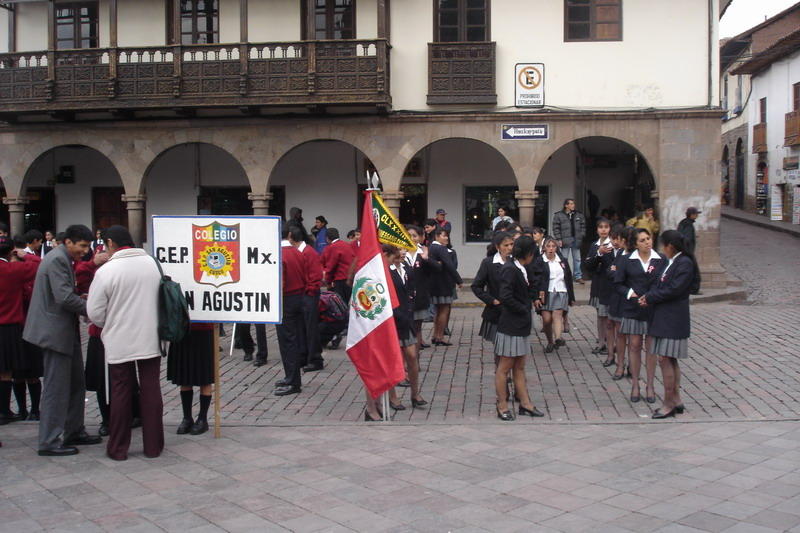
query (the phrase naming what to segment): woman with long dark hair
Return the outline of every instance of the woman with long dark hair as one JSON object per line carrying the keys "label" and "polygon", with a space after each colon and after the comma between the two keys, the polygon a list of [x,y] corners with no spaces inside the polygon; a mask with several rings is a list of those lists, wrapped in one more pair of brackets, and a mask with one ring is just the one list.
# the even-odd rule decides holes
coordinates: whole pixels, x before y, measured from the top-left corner
{"label": "woman with long dark hair", "polygon": [[632,376],[632,388],[629,401],[635,403],[641,400],[639,381],[641,366],[641,354],[644,346],[646,357],[646,394],[645,398],[648,403],[656,403],[654,383],[656,367],[656,357],[651,352],[651,338],[644,339],[648,334],[648,321],[650,317],[650,310],[639,305],[638,299],[647,292],[658,278],[665,262],[652,248],[652,238],[649,231],[643,228],[635,229],[634,237],[628,244],[629,255],[617,265],[614,282],[616,291],[622,299],[622,320],[620,333],[627,336],[629,347],[630,368]]}
{"label": "woman with long dark hair", "polygon": [[471,286],[473,292],[485,305],[482,315],[482,321],[479,333],[486,341],[494,343],[497,330],[497,324],[501,311],[501,303],[499,299],[500,277],[500,271],[511,254],[514,244],[511,234],[504,232],[497,232],[493,238],[492,243],[495,253],[482,260],[478,271]]}
{"label": "woman with long dark hair", "polygon": [[544,253],[537,258],[534,270],[537,272],[539,283],[536,307],[541,313],[548,343],[544,351],[550,354],[555,348],[567,345],[562,336],[564,329],[564,316],[569,307],[575,303],[575,299],[572,274],[568,262],[559,254],[557,241],[551,237],[546,237],[543,246]]}
{"label": "woman with long dark hair", "polygon": [[606,272],[607,282],[611,290],[609,294],[608,302],[607,342],[609,356],[613,356],[616,363],[616,369],[612,379],[621,381],[625,376],[625,357],[627,346],[627,336],[619,334],[622,320],[622,298],[614,289],[613,282],[617,269],[627,255],[627,244],[626,229],[631,235],[635,232],[635,228],[626,228],[619,223],[612,228],[610,235],[613,247],[611,263]]}
{"label": "woman with long dark hair", "polygon": [[682,235],[677,230],[667,230],[661,236],[662,249],[668,261],[666,267],[648,291],[640,297],[638,303],[643,307],[652,307],[652,314],[649,323],[649,334],[652,339],[652,352],[658,359],[662,372],[664,387],[662,406],[654,412],[652,419],[661,419],[684,413],[684,407],[680,394],[680,369],[678,361],[688,357],[688,339],[690,335],[690,313],[689,296],[694,288],[699,286],[700,280],[694,257],[688,252]]}
{"label": "woman with long dark hair", "polygon": [[437,228],[434,233],[435,240],[431,244],[429,248],[429,259],[437,264],[440,270],[432,272],[430,288],[431,303],[435,305],[436,311],[431,343],[438,346],[451,346],[452,344],[443,340],[448,323],[456,287],[460,288],[463,282],[457,270],[457,259],[454,251],[448,247],[449,239],[449,232],[442,228]]}
{"label": "woman with long dark hair", "polygon": [[514,420],[514,414],[508,408],[508,391],[507,380],[508,372],[512,372],[515,392],[519,402],[518,415],[523,416],[540,417],[545,415],[534,407],[528,393],[525,372],[525,358],[531,353],[530,340],[532,321],[529,281],[525,266],[533,260],[534,252],[534,243],[530,237],[522,236],[515,241],[511,255],[501,268],[500,273],[499,298],[501,310],[495,337],[495,355],[498,360],[495,379],[497,402],[496,406],[498,418],[504,421]]}
{"label": "woman with long dark hair", "polygon": [[429,260],[429,249],[424,244],[424,234],[418,226],[411,225],[406,227],[409,234],[417,245],[417,250],[406,254],[405,260],[407,267],[411,269],[414,281],[413,312],[414,324],[419,350],[427,348],[431,346],[422,341],[422,323],[430,317],[430,291],[429,287],[432,274],[439,265]]}

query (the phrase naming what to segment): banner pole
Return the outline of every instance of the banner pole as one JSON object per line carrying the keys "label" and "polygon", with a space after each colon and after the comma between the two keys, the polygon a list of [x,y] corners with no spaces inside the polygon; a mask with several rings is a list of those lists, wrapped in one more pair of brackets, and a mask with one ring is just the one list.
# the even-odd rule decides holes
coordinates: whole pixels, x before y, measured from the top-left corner
{"label": "banner pole", "polygon": [[389,404],[388,391],[382,394],[382,403],[383,419],[384,423],[389,421]]}
{"label": "banner pole", "polygon": [[215,322],[214,326],[213,343],[214,365],[214,413],[215,421],[214,438],[221,438],[220,395],[220,368],[219,329],[219,324]]}

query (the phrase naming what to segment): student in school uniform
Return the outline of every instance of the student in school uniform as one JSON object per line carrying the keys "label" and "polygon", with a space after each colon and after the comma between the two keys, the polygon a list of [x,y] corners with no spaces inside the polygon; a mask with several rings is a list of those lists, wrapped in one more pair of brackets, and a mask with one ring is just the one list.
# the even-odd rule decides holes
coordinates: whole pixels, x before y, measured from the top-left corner
{"label": "student in school uniform", "polygon": [[564,326],[564,315],[567,309],[575,303],[575,298],[572,274],[568,262],[559,254],[557,241],[551,237],[546,237],[543,247],[544,254],[538,257],[534,269],[538,277],[538,302],[537,308],[541,312],[548,343],[544,351],[550,354],[555,348],[567,346],[562,337]]}
{"label": "student in school uniform", "polygon": [[451,346],[452,344],[443,340],[448,323],[456,287],[460,288],[463,282],[457,270],[457,258],[454,251],[448,247],[449,241],[449,232],[445,229],[439,226],[434,233],[435,239],[429,247],[429,259],[440,267],[432,273],[430,287],[431,303],[436,306],[436,312],[431,343],[438,346]]}
{"label": "student in school uniform", "polygon": [[25,320],[24,298],[25,286],[33,282],[40,262],[40,258],[15,247],[13,240],[6,236],[1,236],[0,241],[0,301],[0,425],[4,425],[21,419],[18,413],[11,412],[12,375],[18,369],[25,366],[22,333]]}
{"label": "student in school uniform", "polygon": [[324,250],[321,256],[321,261],[323,273],[323,283],[336,292],[343,301],[349,301],[350,295],[352,291],[352,287],[347,284],[348,271],[355,258],[355,249],[348,243],[340,239],[340,235],[337,228],[329,227],[327,231],[328,246]]}
{"label": "student in school uniform", "polygon": [[[183,418],[177,429],[177,434],[184,434],[199,435],[208,431],[209,427],[207,416],[212,397],[214,378],[214,352],[217,348],[214,344],[214,324],[192,323],[189,331],[181,341],[170,344],[167,362],[167,379],[179,387],[183,414]],[[192,418],[193,387],[199,387],[199,413],[196,419]]]}
{"label": "student in school uniform", "polygon": [[303,354],[306,353],[306,336],[304,327],[303,304],[303,298],[306,293],[306,269],[303,255],[289,238],[302,238],[302,234],[297,226],[287,224],[282,227],[281,257],[283,278],[282,297],[283,315],[281,324],[275,325],[281,357],[284,369],[285,377],[277,382],[274,395],[283,396],[301,393],[301,371]]}
{"label": "student in school uniform", "polygon": [[[404,252],[393,246],[384,244],[383,250],[389,264],[389,270],[398,300],[398,306],[393,311],[399,341],[407,372],[411,395],[411,403],[413,408],[423,407],[428,404],[420,395],[418,352],[416,331],[414,329],[412,300],[414,292],[414,283],[413,274],[404,261]],[[390,393],[390,405],[395,410],[405,410],[404,406],[397,401],[392,399]]]}
{"label": "student in school uniform", "polygon": [[525,372],[525,358],[531,354],[530,338],[532,323],[532,306],[529,283],[525,266],[533,260],[534,244],[532,238],[522,236],[514,242],[512,253],[500,269],[499,299],[501,310],[498,321],[494,352],[498,360],[496,368],[495,383],[497,397],[496,404],[498,418],[504,421],[513,421],[515,416],[508,406],[509,399],[507,381],[508,373],[512,372],[515,392],[519,400],[518,415],[523,416],[540,417],[544,416],[533,404],[528,393]]}
{"label": "student in school uniform", "polygon": [[609,356],[613,358],[616,363],[616,367],[613,380],[622,380],[625,376],[625,357],[627,345],[627,340],[625,336],[621,336],[619,332],[622,320],[621,311],[622,298],[616,291],[613,284],[615,274],[619,264],[627,256],[625,229],[621,224],[616,224],[609,234],[613,248],[610,256],[610,264],[605,273],[606,282],[610,290],[607,304],[608,312],[606,339]]}
{"label": "student in school uniform", "polygon": [[[596,223],[598,239],[591,244],[588,254],[583,263],[586,270],[591,274],[590,305],[595,308],[597,317],[597,346],[592,350],[593,354],[608,354],[606,338],[608,311],[608,300],[612,289],[606,275],[607,269],[611,266],[613,245],[609,236],[610,230],[610,222],[604,218],[599,218]],[[614,364],[613,354],[604,361],[605,368]]]}
{"label": "student in school uniform", "polygon": [[622,299],[622,320],[620,332],[627,337],[629,348],[630,368],[632,376],[632,388],[629,401],[635,403],[641,400],[639,381],[641,362],[641,354],[644,347],[646,358],[646,389],[645,400],[649,403],[655,403],[656,399],[654,385],[656,366],[656,357],[651,352],[651,339],[644,340],[648,333],[648,322],[651,310],[638,304],[639,297],[645,294],[658,278],[666,263],[657,252],[652,249],[653,242],[649,230],[638,227],[628,245],[629,256],[620,262],[615,273],[615,289]]}
{"label": "student in school uniform", "polygon": [[412,303],[414,311],[413,316],[419,351],[430,346],[422,341],[422,325],[424,321],[430,318],[430,285],[432,274],[441,266],[430,260],[428,247],[423,245],[424,239],[424,234],[418,226],[411,225],[406,227],[409,234],[417,245],[417,250],[406,254],[405,261],[413,276],[415,289]]}
{"label": "student in school uniform", "polygon": [[305,287],[302,303],[304,321],[305,351],[301,356],[302,372],[310,372],[322,370],[324,366],[324,360],[322,356],[322,347],[319,334],[319,302],[323,272],[322,262],[319,255],[312,246],[301,240],[302,234],[298,226],[292,224],[288,239],[301,253],[304,265]]}
{"label": "student in school uniform", "polygon": [[501,301],[499,300],[500,274],[502,267],[510,256],[514,245],[514,240],[508,232],[497,232],[493,238],[492,243],[495,253],[483,259],[471,286],[472,291],[478,299],[482,301],[485,305],[482,315],[482,322],[480,327],[479,334],[486,341],[494,343],[497,330],[497,325],[501,312]]}
{"label": "student in school uniform", "polygon": [[700,279],[695,260],[689,252],[680,231],[668,230],[661,235],[661,245],[668,264],[648,291],[639,298],[639,304],[644,307],[653,307],[648,330],[653,340],[652,353],[658,357],[664,385],[663,405],[653,413],[652,419],[663,419],[683,413],[685,408],[680,395],[680,373],[679,360],[688,358],[688,339],[690,335],[691,324],[689,298],[694,288],[699,286]]}

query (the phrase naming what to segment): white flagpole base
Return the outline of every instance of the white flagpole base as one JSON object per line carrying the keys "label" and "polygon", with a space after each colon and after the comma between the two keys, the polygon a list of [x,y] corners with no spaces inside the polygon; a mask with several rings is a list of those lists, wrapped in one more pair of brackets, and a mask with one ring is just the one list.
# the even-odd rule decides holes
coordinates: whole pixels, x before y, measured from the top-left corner
{"label": "white flagpole base", "polygon": [[388,392],[385,392],[382,396],[382,400],[383,422],[390,422],[389,407],[389,401]]}
{"label": "white flagpole base", "polygon": [[234,323],[231,335],[231,342],[229,352],[229,356],[232,356],[233,354],[235,342],[236,330],[238,324]]}

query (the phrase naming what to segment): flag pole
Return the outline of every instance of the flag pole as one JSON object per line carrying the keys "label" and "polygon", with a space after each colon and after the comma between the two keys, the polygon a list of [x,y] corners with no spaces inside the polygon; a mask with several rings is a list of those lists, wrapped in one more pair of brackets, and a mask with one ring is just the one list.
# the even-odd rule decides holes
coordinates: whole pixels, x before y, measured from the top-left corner
{"label": "flag pole", "polygon": [[238,323],[234,323],[231,335],[231,341],[229,353],[229,356],[232,356],[233,354],[235,344],[236,334],[236,330]]}
{"label": "flag pole", "polygon": [[382,394],[382,402],[383,422],[390,422],[389,411],[389,406],[388,391]]}
{"label": "flag pole", "polygon": [[221,438],[220,394],[220,368],[219,329],[219,324],[215,322],[213,332],[213,343],[214,365],[214,438]]}

